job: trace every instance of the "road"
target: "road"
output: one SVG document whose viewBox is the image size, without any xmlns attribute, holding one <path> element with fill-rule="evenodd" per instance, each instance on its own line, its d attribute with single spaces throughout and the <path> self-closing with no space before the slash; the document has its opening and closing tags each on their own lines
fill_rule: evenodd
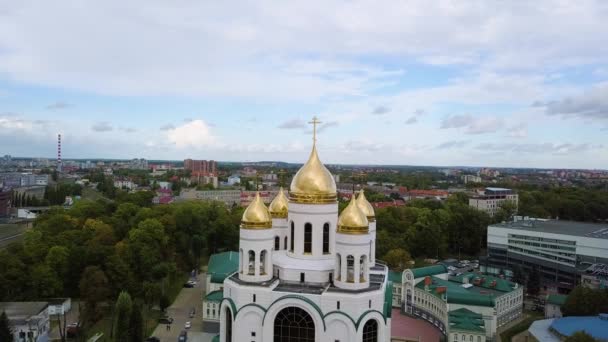
<svg viewBox="0 0 608 342">
<path fill-rule="evenodd" d="M 207 334 L 202 332 L 202 299 L 205 292 L 204 285 L 205 274 L 201 274 L 196 278 L 197 284 L 194 288 L 182 288 L 175 301 L 167 310 L 168 315 L 174 318 L 174 322 L 170 326 L 170 330 L 167 330 L 167 324 L 159 324 L 154 331 L 153 336 L 158 337 L 163 342 L 176 342 L 181 331 L 184 330 L 184 326 L 187 321 L 191 321 L 192 325 L 188 332 L 188 342 L 210 342 L 214 334 Z M 194 318 L 188 317 L 193 306 L 196 311 Z"/>
</svg>

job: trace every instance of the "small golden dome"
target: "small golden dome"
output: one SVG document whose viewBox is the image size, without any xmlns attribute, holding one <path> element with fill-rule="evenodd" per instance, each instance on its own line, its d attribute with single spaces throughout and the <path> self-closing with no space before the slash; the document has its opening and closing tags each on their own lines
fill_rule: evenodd
<svg viewBox="0 0 608 342">
<path fill-rule="evenodd" d="M 291 183 L 290 190 L 290 200 L 297 203 L 309 203 L 316 204 L 335 203 L 337 199 L 337 193 L 335 181 L 332 175 L 319 159 L 315 144 L 314 144 L 308 160 L 299 170 L 294 177 Z"/>
<path fill-rule="evenodd" d="M 340 215 L 338 219 L 337 231 L 340 233 L 349 234 L 367 234 L 369 230 L 369 223 L 364 213 L 361 211 L 356 202 L 354 194 L 353 195 L 350 202 Z"/>
<path fill-rule="evenodd" d="M 359 195 L 356 200 L 357 205 L 367 218 L 369 222 L 371 222 L 375 221 L 375 214 L 374 210 L 372 206 L 366 198 L 364 194 L 364 190 L 362 188 L 359 193 Z"/>
<path fill-rule="evenodd" d="M 288 200 L 284 193 L 283 187 L 281 187 L 279 192 L 270 204 L 269 209 L 270 213 L 273 218 L 286 218 L 288 213 Z"/>
<path fill-rule="evenodd" d="M 243 214 L 241 222 L 241 228 L 248 229 L 266 229 L 272 227 L 272 219 L 270 213 L 260 197 L 259 192 L 257 192 L 256 196 L 246 209 Z"/>
</svg>

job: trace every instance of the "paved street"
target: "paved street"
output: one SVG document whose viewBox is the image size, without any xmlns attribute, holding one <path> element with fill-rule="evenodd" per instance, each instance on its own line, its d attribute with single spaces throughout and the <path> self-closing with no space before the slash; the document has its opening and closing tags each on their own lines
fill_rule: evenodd
<svg viewBox="0 0 608 342">
<path fill-rule="evenodd" d="M 175 321 L 171 325 L 171 329 L 167 330 L 167 325 L 163 324 L 158 325 L 152 335 L 160 338 L 161 342 L 176 342 L 181 331 L 184 330 L 184 326 L 187 321 L 191 321 L 192 325 L 188 332 L 188 342 L 209 342 L 214 335 L 208 334 L 202 332 L 202 298 L 204 291 L 204 285 L 205 274 L 201 274 L 196 278 L 197 284 L 194 288 L 183 288 L 180 292 L 175 301 L 167 310 L 169 316 L 173 317 Z M 194 307 L 196 311 L 194 318 L 189 317 L 190 310 Z"/>
</svg>

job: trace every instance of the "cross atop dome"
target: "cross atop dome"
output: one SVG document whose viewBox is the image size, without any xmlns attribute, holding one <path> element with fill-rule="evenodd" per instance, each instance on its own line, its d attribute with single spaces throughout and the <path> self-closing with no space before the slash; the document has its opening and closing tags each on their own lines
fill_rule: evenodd
<svg viewBox="0 0 608 342">
<path fill-rule="evenodd" d="M 312 120 L 313 121 L 308 122 L 308 123 L 313 125 L 313 145 L 316 144 L 316 134 L 317 124 L 319 124 L 323 122 L 319 121 L 317 117 L 315 115 Z"/>
</svg>

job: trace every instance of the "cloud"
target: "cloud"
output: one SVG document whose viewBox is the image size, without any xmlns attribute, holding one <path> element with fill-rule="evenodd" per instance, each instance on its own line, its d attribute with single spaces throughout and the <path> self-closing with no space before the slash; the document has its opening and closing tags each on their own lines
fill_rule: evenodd
<svg viewBox="0 0 608 342">
<path fill-rule="evenodd" d="M 595 86 L 578 95 L 570 96 L 557 101 L 551 101 L 546 103 L 545 107 L 547 115 L 560 116 L 567 118 L 573 117 L 575 118 L 608 120 L 608 83 L 604 83 Z"/>
<path fill-rule="evenodd" d="M 507 129 L 507 135 L 508 137 L 517 138 L 526 138 L 528 135 L 528 131 L 527 124 L 525 123 L 521 123 L 516 125 L 512 126 Z"/>
<path fill-rule="evenodd" d="M 306 124 L 303 120 L 297 119 L 294 119 L 284 122 L 278 126 L 278 128 L 283 129 L 302 129 L 306 128 Z"/>
<path fill-rule="evenodd" d="M 0 129 L 13 130 L 21 130 L 30 129 L 32 126 L 32 122 L 21 118 L 17 115 L 12 113 L 5 113 L 0 115 Z"/>
<path fill-rule="evenodd" d="M 416 109 L 413 114 L 415 116 L 422 116 L 426 114 L 426 111 L 422 109 Z"/>
<path fill-rule="evenodd" d="M 467 114 L 465 115 L 450 115 L 442 119 L 440 127 L 441 129 L 458 128 L 464 127 L 469 125 L 473 122 L 473 118 L 471 115 Z"/>
<path fill-rule="evenodd" d="M 464 131 L 467 134 L 480 134 L 496 132 L 498 130 L 503 126 L 503 120 L 500 118 L 492 116 L 488 116 L 474 117 L 468 114 L 463 115 L 451 115 L 443 118 L 440 125 L 440 129 L 461 128 L 465 128 Z"/>
<path fill-rule="evenodd" d="M 324 131 L 329 128 L 338 126 L 340 124 L 336 121 L 329 121 L 331 122 L 322 123 L 318 129 L 317 128 L 317 133 L 320 133 Z"/>
<path fill-rule="evenodd" d="M 418 119 L 414 116 L 411 117 L 405 121 L 405 124 L 410 125 L 410 124 L 414 124 L 418 122 Z"/>
<path fill-rule="evenodd" d="M 51 110 L 58 110 L 65 109 L 72 106 L 71 104 L 64 102 L 59 101 L 48 105 L 47 104 L 46 109 Z"/>
<path fill-rule="evenodd" d="M 388 113 L 392 110 L 391 109 L 385 106 L 381 105 L 382 106 L 377 106 L 377 107 L 373 109 L 372 114 L 377 115 L 383 115 Z"/>
<path fill-rule="evenodd" d="M 109 123 L 104 121 L 105 122 L 98 122 L 92 125 L 91 128 L 93 131 L 100 132 L 108 132 L 113 130 L 113 126 Z"/>
<path fill-rule="evenodd" d="M 460 148 L 464 147 L 470 143 L 470 140 L 453 140 L 451 141 L 447 141 L 440 144 L 435 148 L 439 149 L 443 149 Z"/>
<path fill-rule="evenodd" d="M 178 148 L 184 148 L 188 147 L 199 148 L 205 147 L 213 144 L 217 141 L 212 134 L 209 126 L 204 120 L 197 119 L 168 130 L 166 134 L 169 142 L 173 144 Z"/>
<path fill-rule="evenodd" d="M 166 124 L 160 127 L 161 132 L 162 131 L 166 131 L 170 130 L 175 129 L 175 126 L 172 124 Z"/>
<path fill-rule="evenodd" d="M 580 144 L 566 143 L 557 144 L 553 143 L 483 143 L 474 147 L 478 150 L 481 150 L 485 152 L 510 152 L 518 154 L 523 153 L 530 154 L 572 155 L 578 153 L 587 152 L 604 148 L 604 146 L 599 144 L 579 143 Z"/>
<path fill-rule="evenodd" d="M 137 129 L 130 127 L 120 127 L 119 130 L 120 130 L 127 133 L 133 133 L 137 131 Z"/>
</svg>

